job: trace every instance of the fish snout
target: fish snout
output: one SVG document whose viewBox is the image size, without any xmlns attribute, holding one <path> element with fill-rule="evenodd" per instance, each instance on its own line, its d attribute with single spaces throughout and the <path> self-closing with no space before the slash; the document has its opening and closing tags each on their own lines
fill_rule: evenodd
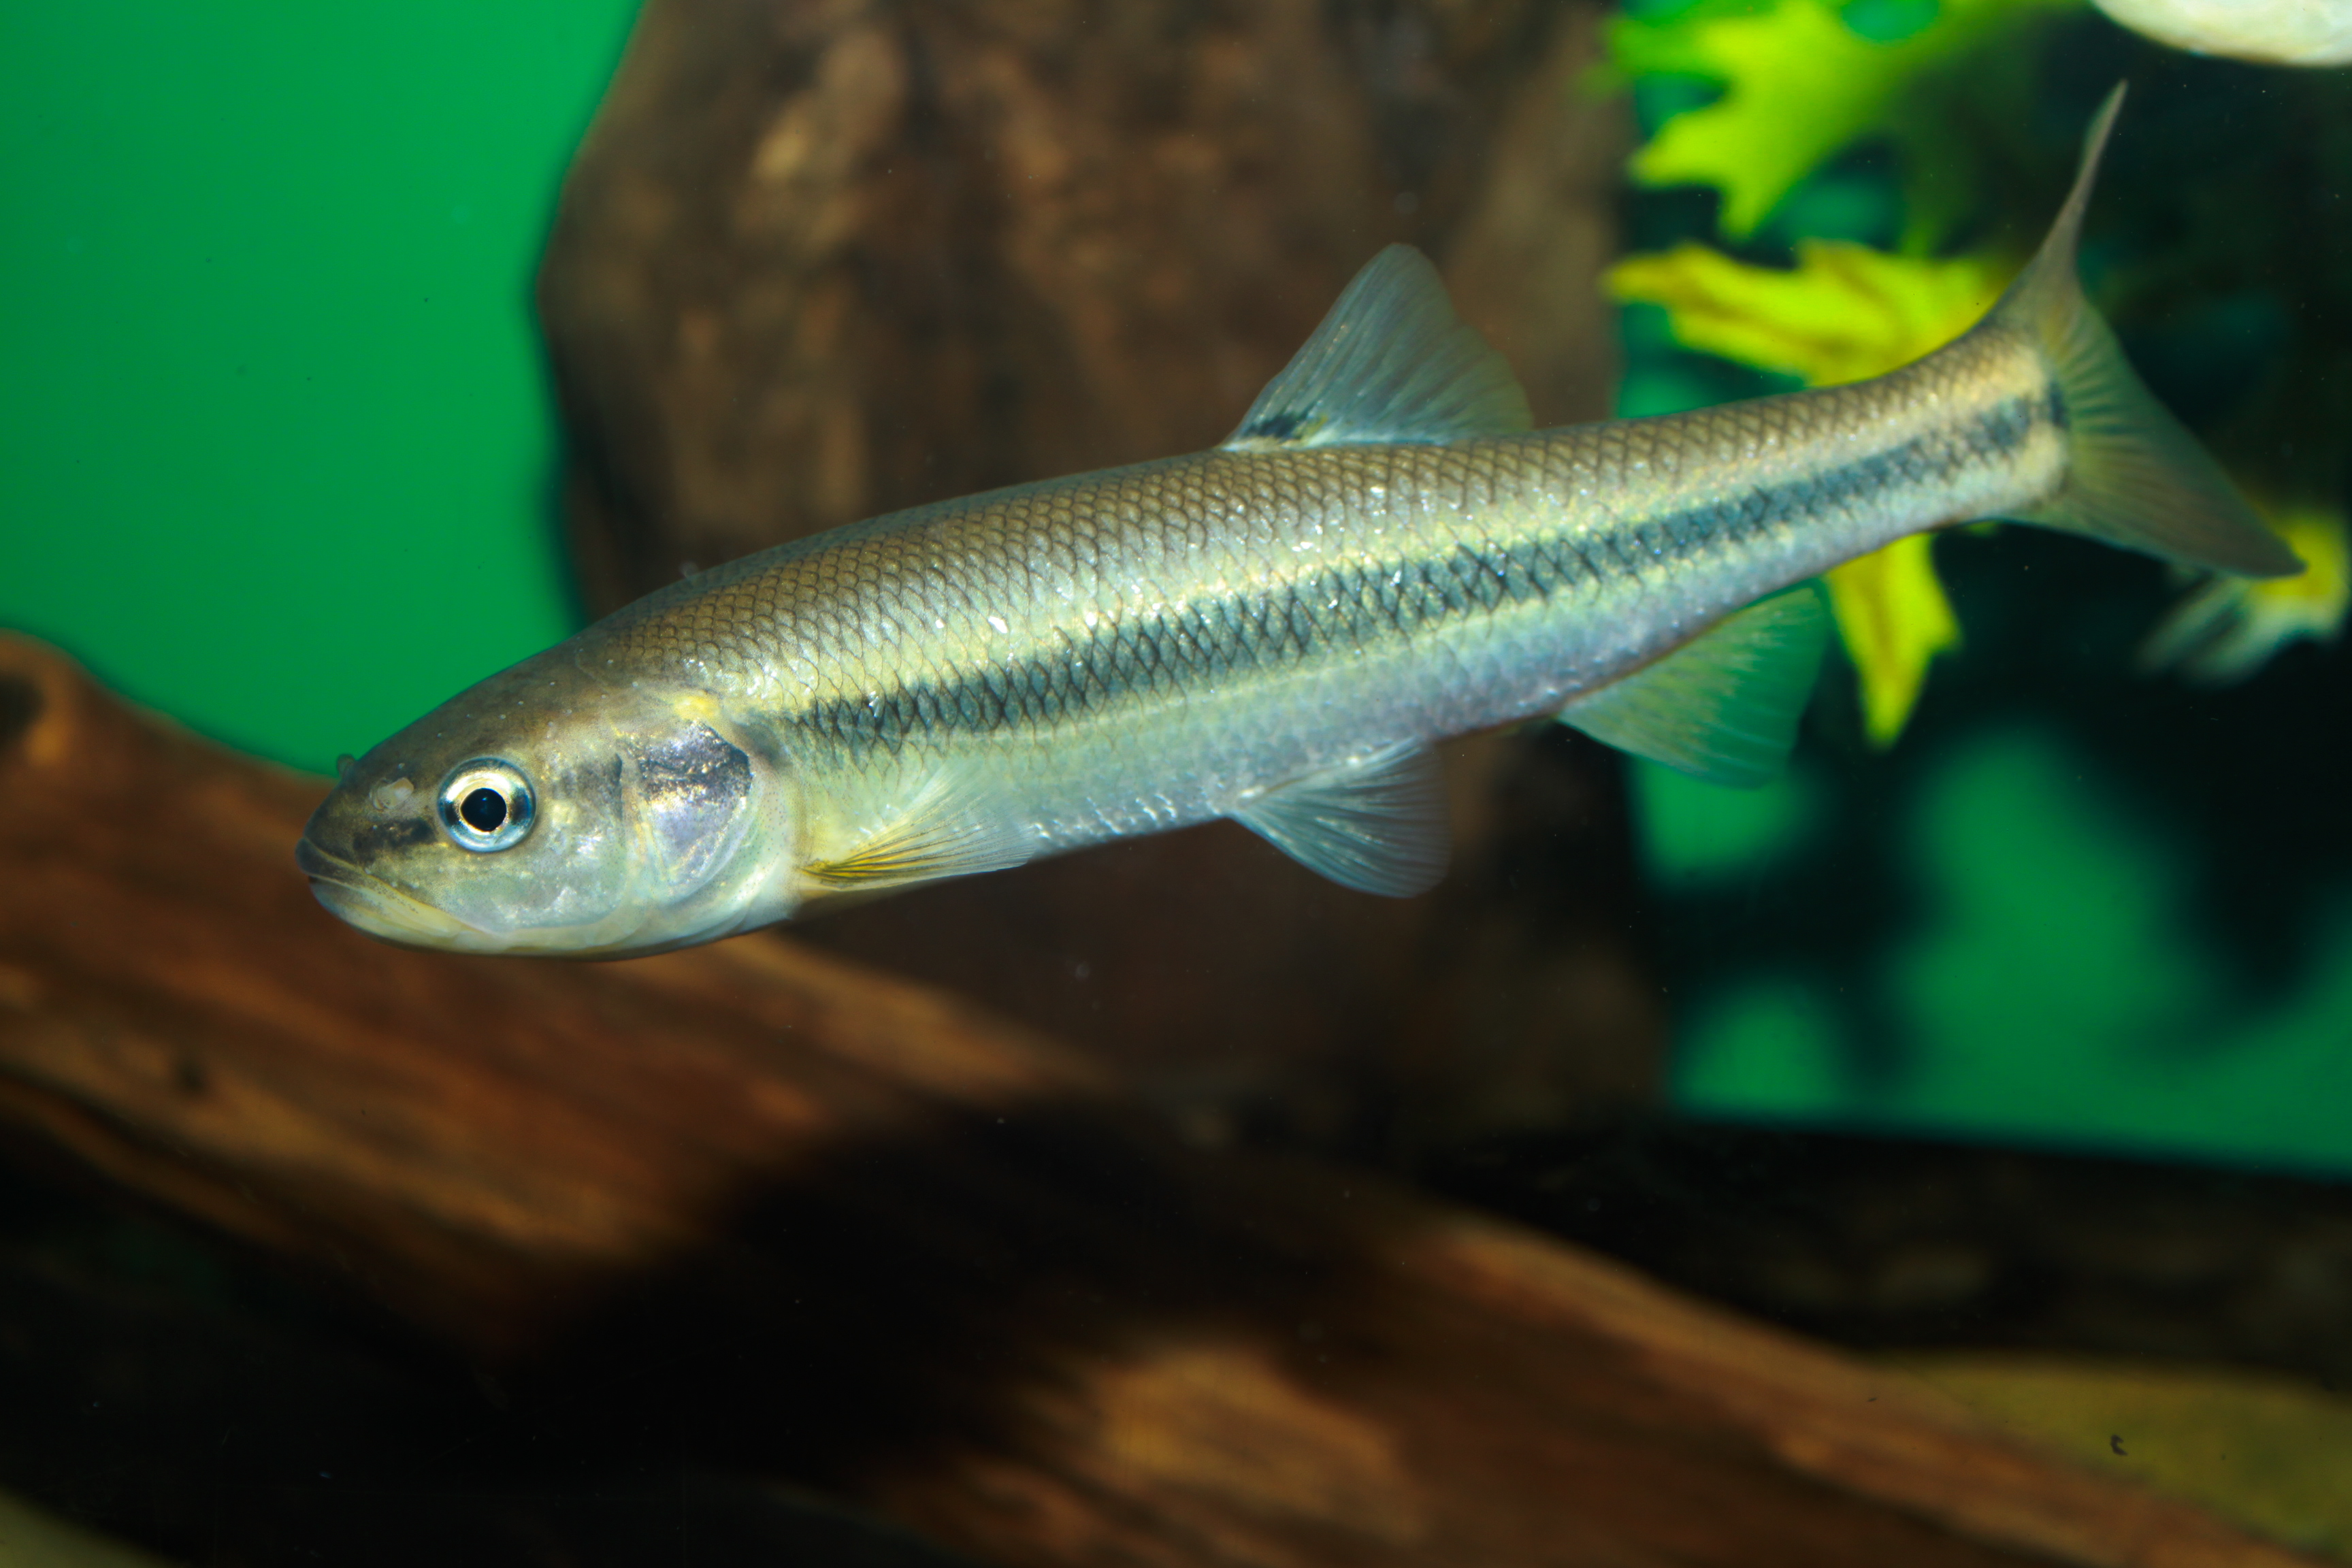
<svg viewBox="0 0 2352 1568">
<path fill-rule="evenodd" d="M 339 863 L 318 847 L 307 835 L 295 846 L 294 857 L 298 868 L 314 883 L 323 879 L 333 879 Z"/>
<path fill-rule="evenodd" d="M 296 844 L 294 858 L 320 904 L 338 918 L 370 935 L 401 945 L 438 950 L 483 950 L 497 946 L 483 931 L 394 887 L 323 849 L 307 834 Z"/>
</svg>

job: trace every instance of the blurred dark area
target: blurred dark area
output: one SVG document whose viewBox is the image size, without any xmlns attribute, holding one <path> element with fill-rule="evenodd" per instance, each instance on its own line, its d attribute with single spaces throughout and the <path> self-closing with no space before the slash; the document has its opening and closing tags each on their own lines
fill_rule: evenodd
<svg viewBox="0 0 2352 1568">
<path fill-rule="evenodd" d="M 689 1564 L 717 1568 L 791 1563 L 856 1568 L 919 1568 L 961 1561 L 898 1528 L 826 1499 L 697 1468 L 690 1436 L 574 1394 L 520 1400 L 496 1377 L 388 1317 L 318 1289 L 185 1221 L 12 1167 L 0 1188 L 0 1478 L 57 1515 L 194 1564 Z"/>
<path fill-rule="evenodd" d="M 187 1221 L 12 1161 L 0 1193 L 0 1479 L 55 1512 L 193 1563 L 890 1565 L 960 1561 L 838 1495 L 863 1458 L 978 1415 L 950 1391 L 981 1379 L 1007 1342 L 988 1322 L 998 1271 L 1092 1266 L 1048 1252 L 954 1263 L 951 1250 L 877 1258 L 850 1219 L 908 1200 L 877 1165 L 825 1198 L 746 1218 L 707 1272 L 625 1296 L 551 1354 L 504 1363 L 477 1359 Z M 2222 1172 L 1647 1120 L 1574 1133 L 1524 1136 L 1447 1151 L 1425 1173 L 1430 1187 L 1623 1258 L 1662 1279 L 1810 1333 L 1871 1350 L 1997 1347 L 2276 1368 L 2340 1390 L 2352 1374 L 2340 1326 L 2352 1308 L 2352 1199 L 2341 1188 Z M 1151 1251 L 1181 1267 L 1199 1244 L 1170 1241 L 1171 1211 L 1130 1152 L 1045 1129 L 1019 1135 L 1035 1173 L 1103 1193 L 1138 1226 L 1129 1287 L 1173 1313 L 1217 1312 L 1275 1281 L 1310 1324 L 1335 1279 L 1280 1245 L 1254 1265 L 1244 1237 L 1221 1242 L 1226 1272 L 1151 1282 Z M 740 1283 L 751 1250 L 777 1244 L 833 1289 L 782 1319 L 743 1316 L 765 1297 Z"/>
<path fill-rule="evenodd" d="M 1644 1120 L 1609 1127 L 1479 1142 L 1447 1151 L 1423 1173 L 1430 1187 L 1600 1249 L 1709 1298 L 1854 1348 L 2019 1349 L 2278 1368 L 2338 1391 L 2352 1384 L 2352 1188 L 2227 1169 L 1675 1120 Z"/>
</svg>

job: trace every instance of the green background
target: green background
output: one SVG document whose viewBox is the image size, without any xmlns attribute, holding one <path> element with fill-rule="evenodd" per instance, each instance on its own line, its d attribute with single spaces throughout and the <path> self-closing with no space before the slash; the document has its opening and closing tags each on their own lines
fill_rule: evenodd
<svg viewBox="0 0 2352 1568">
<path fill-rule="evenodd" d="M 633 0 L 420 0 L 400 6 L 88 3 L 58 7 L 9 0 L 0 16 L 0 623 L 60 643 L 117 688 L 233 743 L 316 771 L 369 744 L 476 678 L 561 637 L 575 622 L 554 525 L 555 429 L 529 309 L 531 274 L 567 160 L 619 55 Z"/>
</svg>

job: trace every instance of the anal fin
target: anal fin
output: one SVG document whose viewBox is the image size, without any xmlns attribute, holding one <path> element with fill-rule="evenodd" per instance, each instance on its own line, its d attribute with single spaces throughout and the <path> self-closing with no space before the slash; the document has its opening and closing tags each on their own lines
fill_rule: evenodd
<svg viewBox="0 0 2352 1568">
<path fill-rule="evenodd" d="M 1301 864 L 1342 885 L 1382 896 L 1407 897 L 1424 891 L 1443 877 L 1450 853 L 1450 835 L 1439 768 L 1434 754 L 1420 743 L 1403 743 L 1348 764 L 1280 785 L 1244 804 L 1232 816 Z"/>
<path fill-rule="evenodd" d="M 1747 787 L 1764 784 L 1784 766 L 1820 666 L 1830 624 L 1820 586 L 1811 581 L 1756 602 L 1690 642 L 1632 675 L 1568 704 L 1559 714 L 1559 720 L 1611 745 L 1713 783 Z"/>
</svg>

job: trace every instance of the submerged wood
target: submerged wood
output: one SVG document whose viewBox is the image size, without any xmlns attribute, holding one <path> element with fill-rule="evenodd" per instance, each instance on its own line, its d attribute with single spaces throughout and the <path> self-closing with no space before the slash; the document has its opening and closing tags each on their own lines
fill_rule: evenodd
<svg viewBox="0 0 2352 1568">
<path fill-rule="evenodd" d="M 2277 1370 L 2325 1390 L 2352 1386 L 2352 1185 L 2210 1164 L 1653 1117 L 1482 1143 L 1417 1173 L 1425 1186 L 1602 1251 L 1703 1297 L 1851 1347 L 1952 1347 Z"/>
<path fill-rule="evenodd" d="M 1590 0 L 1033 0 L 974 6 L 932 0 L 653 0 L 567 181 L 539 293 L 569 440 L 566 509 L 586 599 L 600 612 L 716 562 L 912 503 L 1213 446 L 1311 331 L 1356 268 L 1391 240 L 1419 244 L 1438 262 L 1465 317 L 1503 350 L 1545 424 L 1604 417 L 1615 368 L 1614 322 L 1596 279 L 1612 255 L 1624 105 L 1585 90 L 1606 9 Z M 1643 952 L 1616 766 L 1595 745 L 1561 736 L 1467 742 L 1447 749 L 1456 870 L 1433 897 L 1398 903 L 1334 889 L 1236 827 L 1148 839 L 840 912 L 806 933 L 817 945 L 961 992 L 1092 1052 L 1202 1128 L 1395 1154 L 1504 1125 L 1543 1125 L 1654 1092 L 1663 1009 Z"/>
<path fill-rule="evenodd" d="M 16 1150 L 78 1165 L 391 1308 L 534 1390 L 675 1429 L 700 1466 L 811 1484 L 879 1510 L 982 1562 L 1049 1564 L 2139 1564 L 2172 1567 L 2294 1562 L 2185 1507 L 2015 1450 L 1918 1389 L 1809 1343 L 1685 1299 L 1606 1260 L 1314 1161 L 1207 1153 L 1170 1141 L 1079 1058 L 952 1000 L 768 937 L 604 966 L 467 959 L 382 948 L 324 916 L 291 868 L 288 849 L 320 784 L 241 759 L 131 712 L 37 645 L 9 638 L 0 647 L 0 1118 Z"/>
</svg>

